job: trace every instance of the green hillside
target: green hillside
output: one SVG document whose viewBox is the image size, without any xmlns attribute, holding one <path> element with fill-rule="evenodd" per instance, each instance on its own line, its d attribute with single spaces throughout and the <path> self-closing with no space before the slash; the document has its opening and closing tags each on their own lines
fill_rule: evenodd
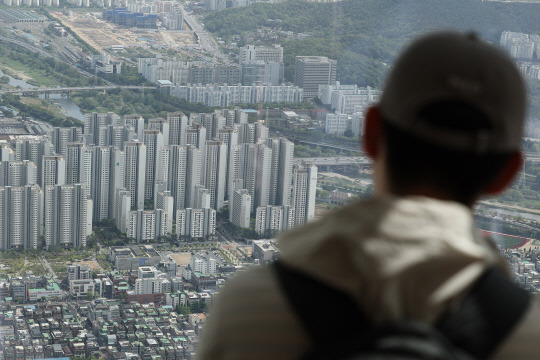
<svg viewBox="0 0 540 360">
<path fill-rule="evenodd" d="M 223 39 L 230 41 L 235 34 L 240 36 L 239 45 L 258 29 L 290 31 L 310 35 L 304 39 L 269 39 L 267 43 L 278 42 L 283 45 L 285 53 L 286 78 L 292 81 L 294 57 L 298 55 L 324 55 L 338 60 L 338 79 L 344 83 L 353 83 L 361 85 L 380 86 L 386 68 L 404 43 L 419 33 L 432 29 L 448 28 L 468 30 L 472 29 L 488 40 L 498 43 L 501 32 L 505 30 L 540 33 L 540 4 L 520 3 L 483 2 L 479 0 L 347 0 L 336 3 L 325 4 L 308 2 L 300 0 L 289 0 L 278 4 L 257 3 L 245 8 L 228 9 L 207 15 L 204 20 L 207 29 Z"/>
</svg>

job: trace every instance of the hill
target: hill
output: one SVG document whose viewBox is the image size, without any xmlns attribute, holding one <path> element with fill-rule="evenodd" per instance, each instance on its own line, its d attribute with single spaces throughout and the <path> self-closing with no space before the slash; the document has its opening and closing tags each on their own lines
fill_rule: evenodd
<svg viewBox="0 0 540 360">
<path fill-rule="evenodd" d="M 253 38 L 253 34 L 262 33 L 305 33 L 305 38 L 278 37 L 265 39 L 260 36 L 258 43 L 279 43 L 283 44 L 287 79 L 292 81 L 294 57 L 300 55 L 323 55 L 338 60 L 338 79 L 343 83 L 376 86 L 380 86 L 386 69 L 403 44 L 418 34 L 429 30 L 442 28 L 466 30 L 473 30 L 488 40 L 498 43 L 501 32 L 506 30 L 540 34 L 540 5 L 531 3 L 509 3 L 474 0 L 347 0 L 336 3 L 315 3 L 299 0 L 290 0 L 276 4 L 257 3 L 245 8 L 228 9 L 207 15 L 204 20 L 207 29 L 228 42 L 236 35 L 240 38 L 239 45 Z"/>
</svg>

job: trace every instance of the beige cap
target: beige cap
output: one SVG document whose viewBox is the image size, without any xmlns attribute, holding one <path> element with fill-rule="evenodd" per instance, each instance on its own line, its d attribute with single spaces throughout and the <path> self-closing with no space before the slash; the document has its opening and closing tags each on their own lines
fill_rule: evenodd
<svg viewBox="0 0 540 360">
<path fill-rule="evenodd" d="M 510 57 L 500 49 L 481 40 L 472 34 L 463 34 L 456 32 L 436 32 L 421 38 L 410 45 L 398 59 L 387 79 L 379 105 L 385 120 L 402 129 L 417 136 L 455 150 L 481 153 L 492 152 L 504 152 L 519 149 L 526 109 L 526 92 L 524 82 L 516 66 Z M 481 112 L 490 122 L 489 129 L 470 131 L 452 130 L 432 124 L 417 116 L 427 105 L 443 101 L 458 101 L 468 104 Z"/>
</svg>

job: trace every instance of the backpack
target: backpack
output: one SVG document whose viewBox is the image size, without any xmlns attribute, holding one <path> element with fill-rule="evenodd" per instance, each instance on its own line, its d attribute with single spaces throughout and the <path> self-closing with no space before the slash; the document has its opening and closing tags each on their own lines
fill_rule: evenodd
<svg viewBox="0 0 540 360">
<path fill-rule="evenodd" d="M 288 266 L 278 260 L 272 265 L 282 288 L 292 307 L 299 318 L 311 340 L 312 347 L 304 359 L 356 359 L 373 360 L 377 359 L 408 360 L 417 359 L 440 360 L 467 360 L 488 358 L 511 330 L 525 312 L 529 304 L 530 296 L 528 292 L 514 284 L 495 268 L 488 269 L 474 285 L 461 302 L 457 309 L 445 314 L 437 324 L 432 325 L 412 320 L 402 320 L 380 327 L 374 327 L 350 296 Z"/>
</svg>

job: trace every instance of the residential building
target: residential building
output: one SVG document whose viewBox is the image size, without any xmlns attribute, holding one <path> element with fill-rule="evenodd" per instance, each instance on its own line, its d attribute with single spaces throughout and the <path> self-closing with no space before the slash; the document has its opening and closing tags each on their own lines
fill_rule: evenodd
<svg viewBox="0 0 540 360">
<path fill-rule="evenodd" d="M 38 249 L 41 245 L 39 238 L 42 233 L 42 214 L 43 194 L 39 185 L 27 185 L 25 186 L 6 186 L 0 187 L 0 249 L 5 250 L 19 250 L 23 249 L 27 250 Z"/>
<path fill-rule="evenodd" d="M 215 234 L 216 218 L 216 210 L 208 208 L 202 209 L 194 209 L 188 208 L 186 209 L 177 210 L 176 215 L 176 232 L 179 240 L 181 240 L 185 237 L 197 238 L 201 238 Z"/>
<path fill-rule="evenodd" d="M 270 62 L 283 63 L 283 48 L 277 44 L 270 47 L 259 46 L 253 45 L 247 45 L 240 48 L 239 59 L 240 63 L 247 63 L 251 61 L 262 61 L 266 63 Z"/>
<path fill-rule="evenodd" d="M 126 142 L 124 146 L 125 150 L 125 164 L 124 187 L 130 192 L 131 200 L 131 209 L 144 209 L 145 191 L 146 156 L 146 146 L 143 142 L 134 141 L 132 142 Z"/>
<path fill-rule="evenodd" d="M 231 203 L 229 208 L 230 218 L 229 220 L 235 225 L 242 228 L 250 228 L 250 218 L 252 197 L 247 189 L 239 189 L 233 191 L 232 198 L 230 202 Z"/>
<path fill-rule="evenodd" d="M 21 186 L 37 184 L 37 167 L 32 161 L 26 160 L 21 161 L 0 161 L 0 186 Z"/>
<path fill-rule="evenodd" d="M 255 220 L 255 230 L 259 235 L 267 234 L 271 235 L 275 232 L 279 232 L 291 229 L 294 227 L 295 221 L 295 210 L 293 207 L 285 205 L 280 206 L 268 205 L 264 207 L 259 207 L 256 209 Z"/>
<path fill-rule="evenodd" d="M 292 174 L 293 180 L 291 205 L 295 208 L 295 227 L 306 223 L 314 218 L 315 210 L 316 191 L 317 179 L 317 167 L 312 164 L 303 164 L 299 165 L 294 165 Z"/>
<path fill-rule="evenodd" d="M 86 246 L 87 237 L 91 234 L 92 214 L 92 200 L 88 199 L 86 189 L 84 184 L 74 184 L 72 185 L 66 185 L 46 186 L 44 195 L 45 201 L 45 244 L 46 248 L 54 246 L 77 248 Z"/>
</svg>

